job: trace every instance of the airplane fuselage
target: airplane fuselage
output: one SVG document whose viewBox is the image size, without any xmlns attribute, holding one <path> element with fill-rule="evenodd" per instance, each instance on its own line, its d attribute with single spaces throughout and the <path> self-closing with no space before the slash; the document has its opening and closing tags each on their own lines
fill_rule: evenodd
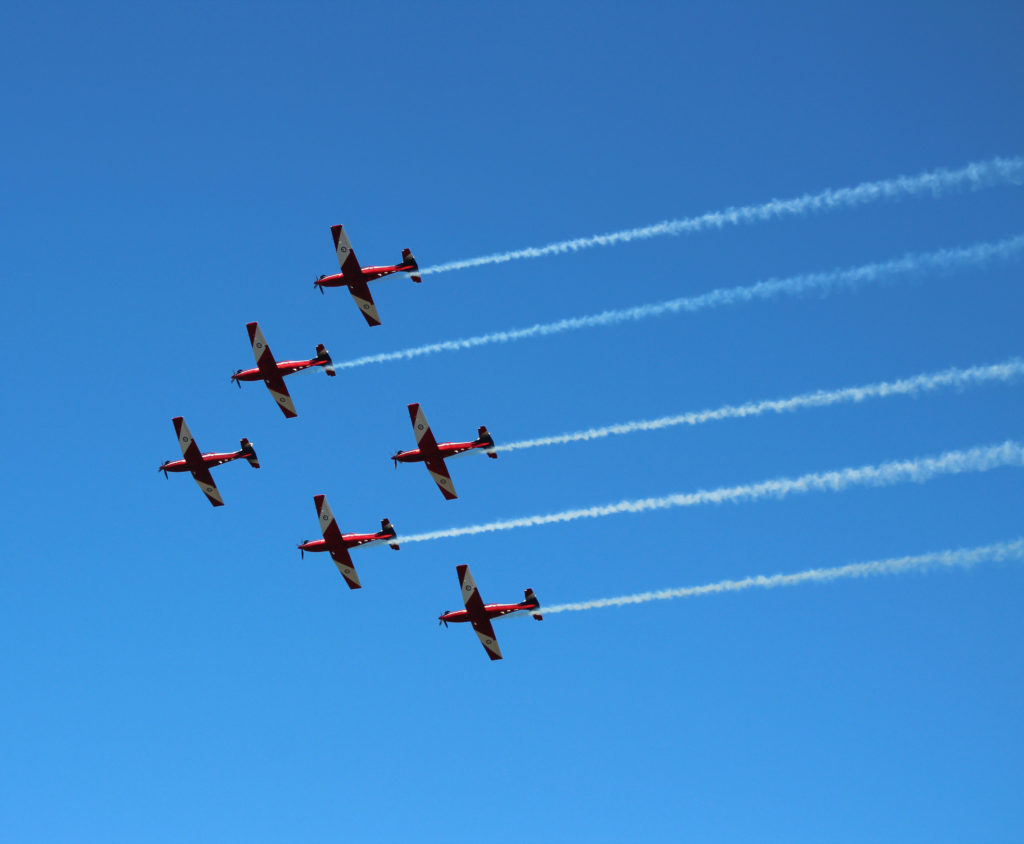
<svg viewBox="0 0 1024 844">
<path fill-rule="evenodd" d="M 220 465 L 245 456 L 242 451 L 231 453 L 207 453 L 201 455 L 203 463 L 207 468 Z M 168 461 L 159 467 L 159 471 L 172 472 L 184 472 L 191 471 L 185 459 L 178 459 L 180 460 Z"/>
<path fill-rule="evenodd" d="M 276 367 L 277 371 L 283 376 L 291 374 L 322 364 L 322 361 L 315 359 L 301 361 L 291 361 L 277 362 Z M 239 371 L 231 376 L 232 380 L 237 381 L 253 382 L 264 380 L 264 377 L 259 368 L 253 368 Z"/>
<path fill-rule="evenodd" d="M 479 441 L 455 443 L 439 443 L 436 451 L 430 450 L 415 449 L 407 451 L 401 451 L 395 454 L 392 459 L 405 463 L 421 462 L 433 457 L 450 458 L 480 448 L 488 448 L 491 444 Z"/>
<path fill-rule="evenodd" d="M 507 615 L 525 612 L 536 612 L 539 604 L 533 603 L 518 603 L 516 604 L 493 604 L 484 606 L 485 618 L 489 620 Z M 443 613 L 438 620 L 450 623 L 460 623 L 469 622 L 473 620 L 467 609 Z"/>
<path fill-rule="evenodd" d="M 395 533 L 390 533 L 379 532 L 374 534 L 355 534 L 343 535 L 341 546 L 346 549 L 376 545 L 389 541 L 395 543 Z M 304 552 L 327 552 L 340 546 L 332 545 L 322 538 L 302 543 L 297 547 Z"/>
<path fill-rule="evenodd" d="M 361 280 L 365 282 L 376 280 L 388 275 L 403 272 L 411 272 L 417 268 L 412 264 L 402 264 L 389 266 L 365 267 L 360 268 Z M 352 279 L 346 280 L 343 273 L 322 276 L 314 283 L 319 287 L 337 287 L 346 286 Z"/>
</svg>

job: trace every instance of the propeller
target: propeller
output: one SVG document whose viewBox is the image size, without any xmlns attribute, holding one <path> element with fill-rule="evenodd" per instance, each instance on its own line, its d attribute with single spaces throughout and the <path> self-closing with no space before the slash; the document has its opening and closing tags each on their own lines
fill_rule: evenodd
<svg viewBox="0 0 1024 844">
<path fill-rule="evenodd" d="M 444 625 L 447 630 L 448 625 L 447 621 L 443 618 L 439 618 L 439 626 Z M 442 614 L 445 615 L 448 613 L 448 610 L 447 610 Z"/>
<path fill-rule="evenodd" d="M 164 467 L 163 465 L 159 467 L 158 468 L 158 472 L 163 472 L 166 480 L 169 477 L 167 471 Z"/>
<path fill-rule="evenodd" d="M 326 277 L 325 275 L 319 275 L 315 277 L 314 286 L 316 289 L 318 286 L 322 295 L 324 292 L 323 286 L 319 284 L 320 280 Z"/>
<path fill-rule="evenodd" d="M 310 541 L 305 538 L 299 546 L 300 554 L 300 558 L 304 560 L 304 545 Z"/>
<path fill-rule="evenodd" d="M 243 371 L 243 369 L 239 369 L 235 371 L 234 376 L 230 379 L 235 382 L 239 389 L 241 389 L 241 381 L 235 377 Z"/>
</svg>

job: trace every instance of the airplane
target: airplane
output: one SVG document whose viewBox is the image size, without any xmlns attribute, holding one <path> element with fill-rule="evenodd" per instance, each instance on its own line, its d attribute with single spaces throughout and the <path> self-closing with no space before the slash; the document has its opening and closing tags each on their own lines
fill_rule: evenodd
<svg viewBox="0 0 1024 844">
<path fill-rule="evenodd" d="M 317 356 L 309 360 L 276 362 L 257 321 L 246 324 L 257 367 L 249 370 L 238 369 L 230 378 L 241 388 L 241 382 L 263 380 L 271 394 L 278 404 L 286 418 L 293 418 L 298 415 L 284 381 L 284 376 L 316 366 L 322 366 L 329 376 L 335 376 L 333 362 L 324 344 L 318 344 L 316 348 Z"/>
<path fill-rule="evenodd" d="M 484 604 L 478 590 L 468 565 L 457 565 L 457 570 L 466 610 L 446 611 L 439 616 L 439 624 L 470 622 L 491 660 L 503 659 L 490 620 L 502 616 L 529 612 L 535 620 L 541 621 L 543 617 L 539 610 L 540 605 L 532 589 L 526 589 L 522 603 L 512 604 Z"/>
<path fill-rule="evenodd" d="M 213 506 L 223 506 L 224 502 L 210 474 L 210 468 L 241 458 L 246 459 L 253 468 L 260 468 L 260 464 L 252 444 L 247 438 L 240 438 L 240 451 L 227 453 L 201 453 L 183 417 L 174 417 L 173 422 L 184 459 L 164 462 L 157 470 L 163 472 L 166 478 L 168 472 L 190 472 Z"/>
<path fill-rule="evenodd" d="M 478 438 L 472 442 L 449 443 L 437 443 L 431 431 L 423 411 L 418 403 L 407 405 L 417 441 L 418 449 L 406 451 L 399 451 L 391 457 L 397 469 L 398 463 L 423 462 L 446 499 L 450 500 L 458 498 L 445 463 L 445 458 L 460 455 L 475 449 L 483 449 L 489 458 L 497 459 L 493 439 L 484 425 L 478 428 Z"/>
<path fill-rule="evenodd" d="M 324 495 L 315 495 L 314 500 L 323 536 L 323 540 L 304 540 L 298 547 L 303 557 L 305 552 L 329 552 L 337 567 L 351 589 L 361 588 L 361 584 L 347 549 L 358 547 L 363 547 L 387 542 L 391 549 L 399 551 L 399 544 L 395 541 L 396 535 L 395 529 L 387 518 L 382 519 L 380 532 L 372 534 L 342 534 L 335 520 L 330 507 Z"/>
<path fill-rule="evenodd" d="M 341 272 L 334 275 L 320 275 L 313 283 L 323 293 L 325 287 L 334 287 L 347 286 L 349 291 L 370 327 L 380 325 L 381 321 L 368 287 L 368 282 L 399 272 L 408 273 L 413 282 L 420 283 L 422 279 L 418 271 L 418 265 L 411 251 L 407 248 L 402 250 L 402 263 L 397 265 L 383 266 L 361 267 L 357 259 L 342 225 L 333 225 L 331 230 Z"/>
</svg>

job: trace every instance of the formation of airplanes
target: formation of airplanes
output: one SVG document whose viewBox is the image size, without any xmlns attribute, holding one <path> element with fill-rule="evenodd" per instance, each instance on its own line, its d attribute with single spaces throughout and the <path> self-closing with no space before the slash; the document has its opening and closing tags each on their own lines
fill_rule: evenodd
<svg viewBox="0 0 1024 844">
<path fill-rule="evenodd" d="M 397 451 L 392 457 L 395 467 L 400 463 L 423 463 L 446 501 L 458 498 L 445 460 L 480 450 L 489 458 L 497 459 L 495 442 L 485 426 L 479 426 L 475 440 L 437 443 L 419 403 L 408 404 L 417 448 Z M 361 267 L 342 225 L 330 227 L 341 273 L 319 276 L 314 283 L 323 292 L 324 288 L 346 286 L 370 327 L 382 324 L 367 283 L 397 273 L 405 273 L 417 284 L 422 281 L 417 262 L 409 249 L 402 249 L 402 262 L 394 265 Z M 286 419 L 299 416 L 284 379 L 289 375 L 319 367 L 329 376 L 336 376 L 333 360 L 323 343 L 316 345 L 314 358 L 277 362 L 257 321 L 246 325 L 256 367 L 236 370 L 230 378 L 235 383 L 262 381 Z M 343 534 L 324 494 L 313 496 L 322 539 L 305 540 L 297 546 L 301 554 L 327 552 L 350 589 L 363 588 L 350 553 L 351 549 L 387 544 L 392 550 L 399 550 L 399 536 L 388 518 L 382 518 L 379 532 Z M 541 621 L 540 605 L 531 588 L 526 590 L 523 602 L 508 604 L 484 604 L 467 565 L 456 566 L 466 609 L 441 613 L 440 624 L 468 622 L 473 627 L 491 660 L 503 658 L 490 621 L 501 616 L 526 613 Z M 243 436 L 238 451 L 202 453 L 183 417 L 177 416 L 172 420 L 183 459 L 165 461 L 158 467 L 163 474 L 189 472 L 214 508 L 225 503 L 210 471 L 214 467 L 243 458 L 256 469 L 261 468 L 252 442 Z"/>
</svg>

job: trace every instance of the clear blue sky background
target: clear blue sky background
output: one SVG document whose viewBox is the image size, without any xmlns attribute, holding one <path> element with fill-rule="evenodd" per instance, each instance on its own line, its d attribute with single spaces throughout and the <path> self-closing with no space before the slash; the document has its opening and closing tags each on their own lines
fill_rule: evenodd
<svg viewBox="0 0 1024 844">
<path fill-rule="evenodd" d="M 1012 841 L 1022 837 L 1022 568 L 1016 564 L 695 599 L 499 623 L 504 662 L 490 663 L 469 628 L 438 629 L 436 615 L 460 605 L 454 565 L 470 562 L 486 601 L 514 600 L 530 585 L 547 604 L 995 542 L 1021 534 L 1021 470 L 1005 469 L 912 485 L 626 516 L 355 553 L 364 589 L 351 593 L 325 556 L 299 557 L 295 543 L 318 535 L 312 495 L 326 493 L 345 530 L 370 530 L 386 515 L 405 533 L 927 454 L 1022 437 L 1020 384 L 954 392 L 457 461 L 451 466 L 461 499 L 446 503 L 420 467 L 391 468 L 389 454 L 414 443 L 404 405 L 419 400 L 441 439 L 466 438 L 485 423 L 499 442 L 1022 355 L 1020 265 L 1009 264 L 658 320 L 290 380 L 300 418 L 285 421 L 259 384 L 235 391 L 229 373 L 252 362 L 244 325 L 258 319 L 279 358 L 307 356 L 323 341 L 338 360 L 393 349 L 1024 232 L 1020 187 L 917 199 L 551 258 L 374 285 L 383 327 L 369 330 L 343 290 L 315 295 L 312 276 L 336 270 L 328 226 L 343 221 L 364 264 L 390 262 L 408 245 L 425 265 L 1024 151 L 1020 3 L 523 3 L 512 4 L 8 4 L 0 19 L 3 274 L 0 342 L 6 365 L 0 566 L 0 839 L 12 841 L 569 841 Z M 170 419 L 183 413 L 205 451 L 253 439 L 264 468 L 232 464 L 215 472 L 227 506 L 214 511 L 188 477 L 160 478 L 156 465 L 178 454 Z"/>
</svg>

